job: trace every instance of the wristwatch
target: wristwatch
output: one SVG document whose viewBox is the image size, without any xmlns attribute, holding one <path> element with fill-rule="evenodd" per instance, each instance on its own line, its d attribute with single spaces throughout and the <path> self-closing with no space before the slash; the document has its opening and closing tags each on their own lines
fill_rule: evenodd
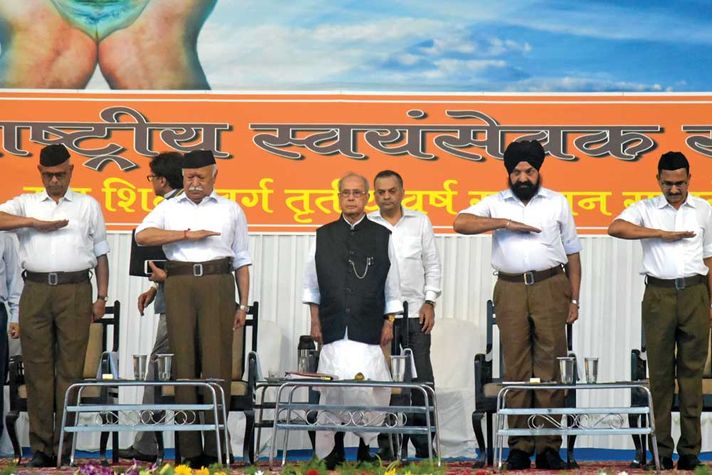
<svg viewBox="0 0 712 475">
<path fill-rule="evenodd" d="M 238 309 L 241 310 L 246 311 L 244 312 L 249 312 L 249 306 L 241 304 L 239 306 L 238 304 Z"/>
<path fill-rule="evenodd" d="M 395 315 L 391 314 L 387 315 L 384 319 L 391 323 L 394 323 L 396 319 Z"/>
<path fill-rule="evenodd" d="M 435 301 L 431 300 L 425 300 L 424 303 L 427 304 L 431 305 L 434 309 L 435 305 Z"/>
<path fill-rule="evenodd" d="M 97 295 L 97 300 L 104 300 L 102 301 L 107 302 L 108 300 L 108 296 L 104 295 Z"/>
<path fill-rule="evenodd" d="M 578 307 L 580 307 L 579 301 L 576 299 L 571 299 L 570 303 L 576 305 Z"/>
</svg>

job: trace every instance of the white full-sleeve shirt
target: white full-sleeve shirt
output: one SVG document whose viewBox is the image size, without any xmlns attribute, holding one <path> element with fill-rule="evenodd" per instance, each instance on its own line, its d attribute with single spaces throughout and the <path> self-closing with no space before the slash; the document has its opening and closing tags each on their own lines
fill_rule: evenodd
<svg viewBox="0 0 712 475">
<path fill-rule="evenodd" d="M 96 266 L 98 256 L 104 255 L 109 252 L 104 219 L 99 203 L 90 196 L 75 192 L 70 189 L 56 202 L 44 191 L 31 194 L 22 194 L 0 205 L 0 211 L 14 215 L 50 221 L 68 219 L 68 225 L 55 231 L 41 232 L 31 228 L 19 228 L 13 231 L 19 239 L 21 264 L 24 269 L 34 272 L 71 272 L 91 269 Z"/>
<path fill-rule="evenodd" d="M 673 279 L 698 275 L 705 275 L 710 271 L 703 262 L 704 258 L 712 257 L 712 206 L 705 200 L 689 195 L 684 203 L 677 209 L 670 205 L 664 195 L 655 197 L 637 202 L 625 209 L 617 218 L 639 226 L 669 231 L 695 231 L 695 237 L 668 242 L 658 238 L 642 239 L 643 259 L 641 272 L 660 279 Z"/>
<path fill-rule="evenodd" d="M 498 271 L 515 274 L 549 269 L 568 262 L 567 255 L 580 252 L 582 247 L 578 238 L 574 221 L 568 202 L 562 194 L 542 187 L 539 191 L 526 205 L 508 189 L 488 197 L 460 212 L 481 217 L 507 219 L 533 226 L 541 230 L 541 233 L 523 233 L 500 229 L 495 230 L 492 239 L 492 267 Z"/>
<path fill-rule="evenodd" d="M 400 278 L 401 296 L 408 302 L 409 316 L 415 318 L 419 316 L 419 311 L 426 300 L 435 301 L 441 294 L 441 264 L 430 219 L 423 213 L 403 207 L 401 219 L 394 225 L 380 215 L 380 210 L 368 214 L 368 218 L 390 230 Z"/>
<path fill-rule="evenodd" d="M 212 236 L 196 241 L 185 240 L 163 245 L 163 249 L 168 260 L 184 262 L 202 262 L 224 258 L 232 258 L 232 267 L 236 269 L 251 264 L 246 217 L 241 207 L 236 203 L 218 195 L 214 191 L 196 204 L 184 193 L 171 199 L 163 201 L 152 210 L 138 227 L 136 233 L 149 228 L 156 228 L 164 230 L 206 230 L 220 232 L 219 236 Z"/>
</svg>

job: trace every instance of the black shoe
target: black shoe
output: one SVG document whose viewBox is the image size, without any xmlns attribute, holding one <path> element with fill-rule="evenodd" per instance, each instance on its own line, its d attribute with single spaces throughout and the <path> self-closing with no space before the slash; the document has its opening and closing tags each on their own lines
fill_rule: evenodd
<svg viewBox="0 0 712 475">
<path fill-rule="evenodd" d="M 689 455 L 680 455 L 677 465 L 677 469 L 680 470 L 692 471 L 696 469 L 701 463 L 697 456 L 687 454 Z"/>
<path fill-rule="evenodd" d="M 186 465 L 193 469 L 199 469 L 205 466 L 204 463 L 204 459 L 203 454 L 191 457 L 183 457 L 181 464 Z"/>
<path fill-rule="evenodd" d="M 429 457 L 427 446 L 424 448 L 420 447 L 416 447 L 415 450 L 415 457 L 421 459 L 428 459 Z M 432 449 L 432 455 L 433 459 L 437 458 L 437 454 L 435 450 L 436 449 Z"/>
<path fill-rule="evenodd" d="M 666 456 L 659 456 L 660 465 L 661 470 L 672 470 L 674 467 L 672 457 Z M 645 470 L 654 470 L 656 469 L 654 460 L 652 460 L 645 465 Z"/>
<path fill-rule="evenodd" d="M 531 463 L 530 456 L 523 451 L 518 449 L 512 449 L 509 451 L 509 455 L 506 462 L 507 464 L 507 470 L 529 470 Z"/>
<path fill-rule="evenodd" d="M 203 466 L 207 468 L 211 466 L 219 463 L 217 456 L 215 456 L 204 454 L 201 461 L 203 465 Z"/>
<path fill-rule="evenodd" d="M 152 463 L 157 460 L 157 456 L 153 455 L 145 454 L 137 450 L 132 446 L 126 449 L 119 449 L 117 452 L 120 459 L 134 460 Z"/>
<path fill-rule="evenodd" d="M 376 460 L 376 458 L 370 454 L 370 447 L 361 439 L 360 439 L 358 448 L 357 453 L 357 461 L 360 463 L 374 463 Z"/>
<path fill-rule="evenodd" d="M 536 455 L 536 469 L 558 470 L 562 470 L 565 466 L 564 462 L 561 458 L 558 452 L 553 449 L 546 449 L 542 452 Z"/>
<path fill-rule="evenodd" d="M 377 453 L 376 455 L 381 461 L 386 462 L 390 462 L 394 460 L 395 460 L 395 456 L 390 448 L 386 447 L 381 447 Z"/>
<path fill-rule="evenodd" d="M 344 463 L 345 459 L 344 453 L 335 449 L 324 458 L 323 460 L 328 471 L 329 470 L 335 470 L 336 466 Z"/>
<path fill-rule="evenodd" d="M 26 464 L 26 467 L 37 468 L 44 468 L 51 467 L 55 466 L 55 461 L 48 455 L 42 452 L 37 451 L 33 455 L 31 461 Z"/>
</svg>

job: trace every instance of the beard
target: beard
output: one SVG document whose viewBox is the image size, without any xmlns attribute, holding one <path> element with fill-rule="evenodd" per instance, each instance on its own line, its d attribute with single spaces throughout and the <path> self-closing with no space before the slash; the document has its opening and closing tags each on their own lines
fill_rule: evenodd
<svg viewBox="0 0 712 475">
<path fill-rule="evenodd" d="M 515 196 L 522 201 L 528 201 L 532 199 L 538 192 L 540 188 L 542 180 L 540 176 L 536 183 L 525 182 L 521 182 L 513 183 L 508 180 L 509 187 L 512 191 Z"/>
</svg>

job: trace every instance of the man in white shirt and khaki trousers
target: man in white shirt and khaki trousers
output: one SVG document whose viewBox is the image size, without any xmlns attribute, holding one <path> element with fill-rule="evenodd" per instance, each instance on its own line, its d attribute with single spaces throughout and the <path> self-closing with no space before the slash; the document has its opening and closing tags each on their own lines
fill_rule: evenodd
<svg viewBox="0 0 712 475">
<path fill-rule="evenodd" d="M 214 191 L 217 169 L 213 153 L 204 149 L 186 153 L 183 165 L 184 193 L 170 200 L 163 201 L 148 215 L 137 229 L 136 240 L 139 245 L 162 245 L 167 258 L 165 288 L 167 323 L 170 346 L 174 352 L 175 374 L 177 378 L 221 378 L 227 402 L 231 393 L 233 331 L 244 325 L 248 308 L 250 256 L 248 250 L 247 222 L 243 210 L 234 202 L 219 196 Z M 196 469 L 217 462 L 217 449 L 214 437 L 206 436 L 204 446 L 198 432 L 179 432 L 179 439 L 184 462 Z M 197 402 L 196 388 L 176 387 L 176 401 L 184 405 Z M 236 282 L 240 305 L 235 306 L 235 281 Z M 207 424 L 211 421 L 211 414 L 206 414 Z"/>
<path fill-rule="evenodd" d="M 567 200 L 563 195 L 542 187 L 540 171 L 546 152 L 536 140 L 510 143 L 504 154 L 504 163 L 509 175 L 509 189 L 488 197 L 458 214 L 453 229 L 461 234 L 476 234 L 492 231 L 492 265 L 498 274 L 493 297 L 504 354 L 504 379 L 511 381 L 527 381 L 532 377 L 554 382 L 560 377 L 556 358 L 567 355 L 565 325 L 578 319 L 578 303 L 581 273 L 580 254 L 581 246 Z M 536 468 L 555 470 L 564 468 L 559 453 L 561 438 L 557 436 L 509 437 L 510 452 L 507 462 L 509 470 L 527 470 L 530 466 L 530 456 L 536 451 Z M 507 404 L 513 407 L 563 407 L 564 391 L 514 391 Z M 527 427 L 527 416 L 509 417 L 509 427 Z"/>
<path fill-rule="evenodd" d="M 671 435 L 671 412 L 677 376 L 679 396 L 681 435 L 677 445 L 679 457 L 677 470 L 694 470 L 700 463 L 698 457 L 701 447 L 702 376 L 708 352 L 709 326 L 712 319 L 710 300 L 712 253 L 712 207 L 707 201 L 689 194 L 688 190 L 691 177 L 687 158 L 681 152 L 667 152 L 659 159 L 657 180 L 663 195 L 635 203 L 626 209 L 613 221 L 608 230 L 610 235 L 624 239 L 640 239 L 643 250 L 643 272 L 646 276 L 646 285 L 642 305 L 642 321 L 647 347 L 650 385 L 655 413 L 656 438 L 662 469 L 673 469 L 674 442 Z"/>
<path fill-rule="evenodd" d="M 19 324 L 10 324 L 11 336 L 21 338 L 28 395 L 28 411 L 30 426 L 30 440 L 33 456 L 28 467 L 52 467 L 57 448 L 66 388 L 82 376 L 90 323 L 104 315 L 107 297 L 109 273 L 107 254 L 109 250 L 103 216 L 98 201 L 68 189 L 73 169 L 68 151 L 63 145 L 51 145 L 42 149 L 38 168 L 45 188 L 43 192 L 20 195 L 0 205 L 0 229 L 15 230 L 18 237 L 25 282 L 20 302 Z M 98 296 L 92 305 L 91 270 L 96 274 Z M 72 444 L 65 441 L 64 447 L 68 454 Z"/>
<path fill-rule="evenodd" d="M 368 218 L 390 230 L 398 265 L 402 296 L 408 303 L 408 340 L 413 356 L 417 377 L 416 382 L 435 384 L 430 356 L 431 334 L 435 324 L 435 300 L 441 295 L 441 264 L 430 219 L 423 213 L 403 207 L 401 203 L 404 197 L 403 179 L 397 172 L 390 170 L 383 170 L 374 177 L 374 198 L 380 209 L 368 214 Z M 428 458 L 427 436 L 421 434 L 408 436 L 416 449 L 416 458 Z M 379 456 L 383 459 L 390 459 L 394 457 L 386 435 L 382 434 L 379 438 L 380 451 Z M 425 414 L 411 414 L 408 418 L 407 425 L 425 426 Z M 412 395 L 413 405 L 424 405 L 423 396 L 416 390 Z"/>
</svg>

